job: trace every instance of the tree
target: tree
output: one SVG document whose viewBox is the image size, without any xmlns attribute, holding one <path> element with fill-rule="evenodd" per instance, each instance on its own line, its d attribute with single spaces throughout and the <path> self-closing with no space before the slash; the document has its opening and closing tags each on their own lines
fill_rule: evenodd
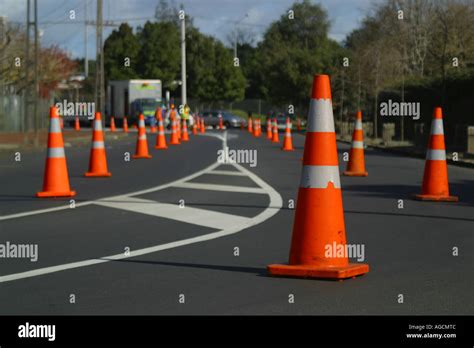
<svg viewBox="0 0 474 348">
<path fill-rule="evenodd" d="M 325 10 L 319 5 L 313 4 L 308 0 L 303 0 L 302 2 L 294 3 L 291 8 L 294 12 L 294 19 L 290 19 L 286 12 L 279 20 L 271 24 L 269 28 L 265 33 L 263 41 L 258 45 L 258 59 L 260 63 L 257 67 L 265 78 L 256 78 L 264 84 L 260 91 L 274 102 L 281 105 L 287 102 L 296 105 L 307 102 L 314 73 L 330 73 L 341 55 L 340 46 L 328 38 L 329 22 Z"/>
<path fill-rule="evenodd" d="M 138 68 L 140 61 L 139 57 L 140 45 L 138 39 L 133 33 L 132 28 L 126 23 L 122 23 L 118 30 L 114 30 L 106 40 L 104 44 L 104 62 L 105 76 L 110 80 L 125 80 L 139 77 Z M 128 59 L 130 65 L 127 66 Z"/>
</svg>

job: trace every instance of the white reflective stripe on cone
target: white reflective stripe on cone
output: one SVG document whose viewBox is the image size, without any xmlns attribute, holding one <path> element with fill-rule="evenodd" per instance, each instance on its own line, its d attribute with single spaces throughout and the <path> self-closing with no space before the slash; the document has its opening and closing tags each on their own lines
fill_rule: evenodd
<svg viewBox="0 0 474 348">
<path fill-rule="evenodd" d="M 139 127 L 145 127 L 145 123 L 144 120 L 139 120 Z"/>
<path fill-rule="evenodd" d="M 50 121 L 49 133 L 61 133 L 60 121 L 59 118 L 51 118 Z"/>
<path fill-rule="evenodd" d="M 362 121 L 360 120 L 356 120 L 355 125 L 355 129 L 357 130 L 361 130 L 363 129 L 362 125 Z"/>
<path fill-rule="evenodd" d="M 139 136 L 138 139 L 141 140 L 146 140 L 146 136 L 147 135 L 143 134 Z"/>
<path fill-rule="evenodd" d="M 102 141 L 93 141 L 92 144 L 92 148 L 98 149 L 100 148 L 104 148 L 105 146 L 104 147 L 104 142 Z"/>
<path fill-rule="evenodd" d="M 426 159 L 429 160 L 446 160 L 446 154 L 445 150 L 438 150 L 428 149 Z"/>
<path fill-rule="evenodd" d="M 311 99 L 308 119 L 307 132 L 335 132 L 333 114 L 332 103 L 330 99 Z"/>
<path fill-rule="evenodd" d="M 304 165 L 303 168 L 300 184 L 300 188 L 320 188 L 324 189 L 327 188 L 329 182 L 333 183 L 334 187 L 339 189 L 341 187 L 340 183 L 339 170 L 338 166 L 332 166 L 310 165 Z"/>
<path fill-rule="evenodd" d="M 165 135 L 165 132 L 164 131 L 160 131 L 159 130 L 158 135 Z"/>
<path fill-rule="evenodd" d="M 64 158 L 65 156 L 64 148 L 62 147 L 55 147 L 51 148 L 48 148 L 47 155 L 48 158 Z"/>
<path fill-rule="evenodd" d="M 352 141 L 352 148 L 357 149 L 363 149 L 364 147 L 364 145 L 363 141 Z"/>
<path fill-rule="evenodd" d="M 159 121 L 158 125 L 159 123 L 159 127 L 163 127 L 163 121 Z"/>
<path fill-rule="evenodd" d="M 94 130 L 98 131 L 102 131 L 102 122 L 98 120 L 95 120 L 94 123 Z"/>
<path fill-rule="evenodd" d="M 443 120 L 441 119 L 433 119 L 431 126 L 431 135 L 442 135 L 444 134 L 443 125 Z"/>
</svg>

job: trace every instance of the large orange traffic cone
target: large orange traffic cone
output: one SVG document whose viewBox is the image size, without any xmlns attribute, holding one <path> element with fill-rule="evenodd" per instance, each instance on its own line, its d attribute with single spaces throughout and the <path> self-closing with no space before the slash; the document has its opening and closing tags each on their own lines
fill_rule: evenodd
<svg viewBox="0 0 474 348">
<path fill-rule="evenodd" d="M 267 139 L 272 140 L 273 136 L 272 126 L 272 122 L 269 116 L 267 119 L 267 124 L 266 128 L 267 132 Z"/>
<path fill-rule="evenodd" d="M 77 131 L 80 131 L 80 124 L 79 119 L 76 115 L 75 120 L 75 125 L 74 129 Z"/>
<path fill-rule="evenodd" d="M 181 141 L 186 142 L 190 141 L 189 140 L 189 136 L 188 132 L 186 119 L 183 118 L 182 123 L 182 134 Z"/>
<path fill-rule="evenodd" d="M 273 129 L 272 142 L 277 143 L 279 143 L 279 139 L 278 126 L 277 120 L 275 117 L 273 120 Z"/>
<path fill-rule="evenodd" d="M 328 75 L 315 75 L 313 83 L 311 104 L 309 110 L 308 125 L 305 142 L 303 167 L 297 201 L 289 261 L 288 265 L 277 264 L 269 265 L 268 270 L 271 275 L 284 276 L 343 279 L 367 273 L 369 269 L 368 264 L 350 264 L 346 252 L 340 253 L 341 249 L 347 250 L 341 188 L 338 165 L 338 158 L 332 106 L 330 83 Z"/>
<path fill-rule="evenodd" d="M 45 168 L 43 183 L 43 191 L 36 193 L 36 196 L 41 198 L 48 197 L 71 197 L 76 195 L 76 191 L 71 191 L 69 181 L 68 172 L 60 123 L 60 118 L 57 107 L 53 106 L 50 109 L 50 121 L 48 137 L 46 165 Z"/>
<path fill-rule="evenodd" d="M 136 149 L 135 154 L 131 157 L 135 159 L 146 158 L 152 158 L 152 157 L 149 153 L 148 148 L 148 144 L 146 134 L 146 130 L 144 118 L 143 114 L 140 114 L 139 116 Z"/>
<path fill-rule="evenodd" d="M 175 118 L 173 118 L 171 122 L 171 131 L 169 144 L 172 145 L 179 145 L 180 143 L 177 132 L 177 125 L 176 127 L 177 119 Z"/>
<path fill-rule="evenodd" d="M 110 119 L 110 131 L 112 132 L 116 132 L 115 120 L 113 116 Z"/>
<path fill-rule="evenodd" d="M 128 133 L 128 125 L 127 118 L 125 117 L 123 117 L 123 131 L 126 133 Z"/>
<path fill-rule="evenodd" d="M 108 170 L 106 157 L 106 153 L 104 139 L 104 135 L 102 127 L 101 115 L 100 112 L 96 112 L 95 117 L 93 123 L 93 132 L 91 149 L 90 153 L 89 170 L 84 175 L 87 177 L 108 177 L 112 175 Z"/>
<path fill-rule="evenodd" d="M 449 189 L 444 135 L 442 111 L 441 107 L 436 107 L 434 110 L 430 138 L 428 145 L 422 187 L 422 193 L 415 196 L 418 200 L 435 201 L 447 201 L 454 202 L 458 201 L 458 197 L 454 196 L 450 196 Z"/>
<path fill-rule="evenodd" d="M 289 117 L 287 117 L 286 124 L 286 126 L 284 138 L 282 150 L 285 151 L 293 151 L 294 149 L 292 144 L 291 125 L 292 127 L 291 121 Z"/>
<path fill-rule="evenodd" d="M 165 134 L 163 121 L 161 111 L 158 115 L 158 133 L 156 138 L 156 142 L 155 149 L 166 149 L 168 148 L 166 144 Z"/>
<path fill-rule="evenodd" d="M 248 120 L 248 131 L 249 133 L 253 133 L 253 124 L 252 117 L 249 117 Z"/>
<path fill-rule="evenodd" d="M 352 143 L 349 156 L 349 159 L 346 170 L 342 173 L 346 176 L 368 176 L 365 166 L 364 145 L 363 138 L 362 115 L 362 111 L 357 111 L 354 129 L 352 139 Z"/>
</svg>

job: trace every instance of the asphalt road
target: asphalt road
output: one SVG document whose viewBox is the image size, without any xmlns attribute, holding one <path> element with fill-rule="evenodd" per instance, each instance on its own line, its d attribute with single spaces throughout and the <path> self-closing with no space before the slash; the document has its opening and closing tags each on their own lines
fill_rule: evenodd
<svg viewBox="0 0 474 348">
<path fill-rule="evenodd" d="M 66 148 L 71 185 L 77 191 L 76 208 L 71 209 L 69 199 L 37 199 L 32 196 L 41 189 L 45 152 L 23 152 L 21 162 L 14 162 L 12 153 L 0 154 L 0 242 L 38 244 L 39 256 L 36 262 L 23 259 L 0 259 L 0 314 L 273 314 L 473 314 L 474 264 L 474 169 L 449 166 L 451 192 L 460 196 L 460 203 L 432 203 L 415 201 L 410 196 L 420 191 L 424 161 L 367 149 L 366 160 L 369 176 L 365 178 L 341 177 L 348 243 L 359 243 L 365 245 L 365 261 L 372 268 L 367 275 L 344 281 L 334 281 L 268 277 L 265 265 L 287 261 L 294 213 L 288 206 L 289 199 L 295 199 L 299 183 L 304 136 L 294 134 L 295 152 L 284 152 L 264 138 L 254 138 L 245 131 L 229 130 L 226 139 L 223 132 L 208 131 L 205 136 L 192 136 L 190 142 L 164 151 L 153 150 L 154 138 L 148 135 L 152 159 L 124 161 L 124 152 L 134 152 L 135 134 L 120 140 L 107 139 L 107 156 L 112 177 L 102 179 L 84 178 L 89 156 L 89 145 Z M 257 166 L 216 164 L 219 151 L 225 139 L 230 149 L 257 149 Z M 347 144 L 339 144 L 341 172 L 344 168 L 342 153 L 348 150 Z M 459 248 L 459 256 L 453 256 L 453 247 Z M 75 304 L 70 303 L 70 294 L 76 295 Z M 290 294 L 294 295 L 294 304 L 288 301 Z M 404 303 L 399 303 L 399 293 L 403 295 Z M 404 208 L 398 208 L 401 198 Z"/>
</svg>

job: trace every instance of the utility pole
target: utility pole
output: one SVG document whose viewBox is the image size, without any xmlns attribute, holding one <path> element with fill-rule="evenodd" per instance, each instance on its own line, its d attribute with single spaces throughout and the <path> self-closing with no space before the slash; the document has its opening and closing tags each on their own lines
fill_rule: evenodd
<svg viewBox="0 0 474 348">
<path fill-rule="evenodd" d="M 37 0 L 27 0 L 26 33 L 25 60 L 23 63 L 25 67 L 25 79 L 26 87 L 24 93 L 24 114 L 23 118 L 25 122 L 25 126 L 22 129 L 25 133 L 29 128 L 30 123 L 28 119 L 30 104 L 33 104 L 33 111 L 34 143 L 35 147 L 39 145 L 39 139 L 38 132 L 39 124 L 37 104 L 38 104 L 39 85 L 38 72 L 38 61 L 39 57 L 38 52 L 38 29 L 37 25 L 38 15 Z M 33 57 L 30 56 L 30 39 L 32 29 L 34 33 L 34 46 Z M 33 84 L 30 83 L 31 78 L 30 77 L 31 68 L 33 68 Z M 25 142 L 27 139 L 25 135 Z"/>
<path fill-rule="evenodd" d="M 85 9 L 85 22 L 84 41 L 84 50 L 85 48 L 84 57 L 84 72 L 85 78 L 87 78 L 89 74 L 88 59 L 88 35 L 87 14 L 88 16 L 87 9 L 87 1 L 84 1 Z"/>
<path fill-rule="evenodd" d="M 104 77 L 104 71 L 103 48 L 103 20 L 102 16 L 103 0 L 97 0 L 97 8 L 96 31 L 96 61 L 95 84 L 95 96 L 96 110 L 102 114 L 104 114 L 104 105 L 105 99 L 104 92 L 105 88 Z M 104 116 L 101 120 L 105 120 Z"/>
<path fill-rule="evenodd" d="M 181 27 L 181 79 L 182 83 L 181 86 L 181 102 L 183 106 L 187 104 L 187 100 L 186 79 L 186 51 L 185 28 L 185 19 L 184 10 L 182 10 Z"/>
</svg>

